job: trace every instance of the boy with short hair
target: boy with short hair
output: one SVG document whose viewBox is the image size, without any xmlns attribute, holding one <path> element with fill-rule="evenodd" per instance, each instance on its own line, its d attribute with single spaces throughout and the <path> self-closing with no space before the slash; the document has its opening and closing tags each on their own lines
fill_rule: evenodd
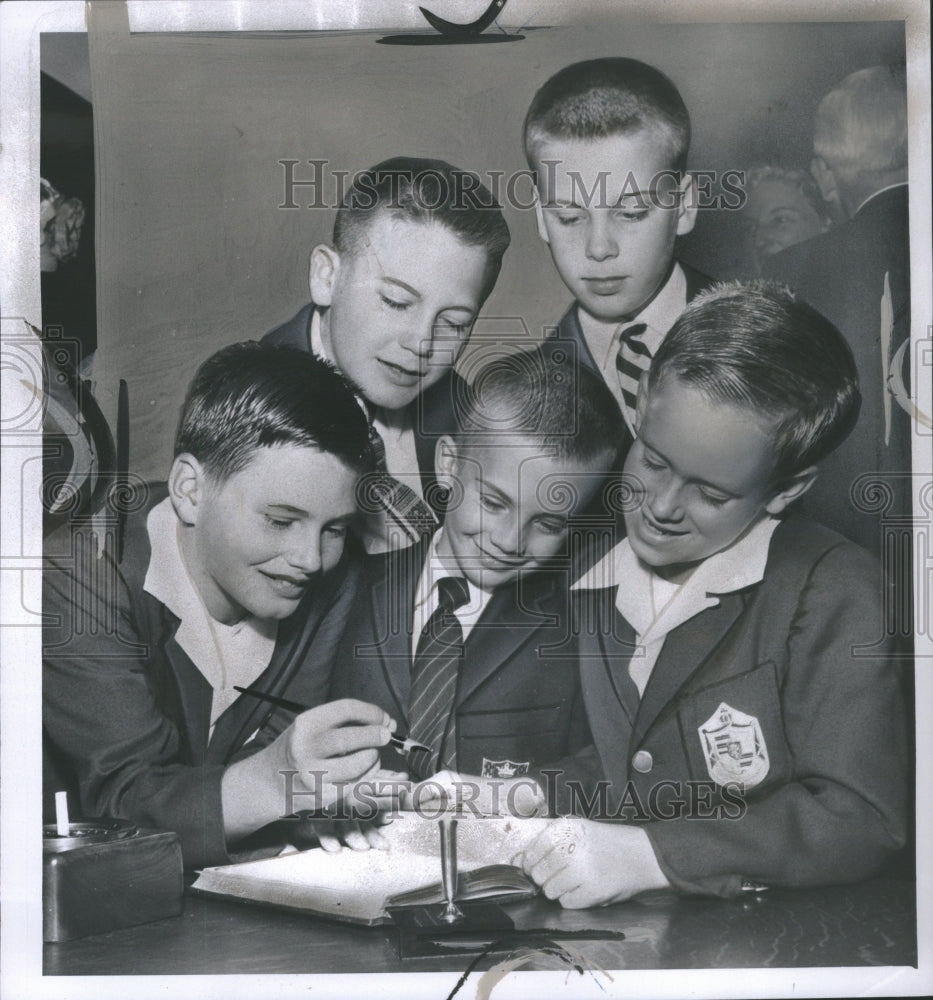
<svg viewBox="0 0 933 1000">
<path fill-rule="evenodd" d="M 685 168 L 690 138 L 690 116 L 674 84 L 657 69 L 630 58 L 602 58 L 571 64 L 550 78 L 535 95 L 525 119 L 523 137 L 526 158 L 536 177 L 538 232 L 548 245 L 558 273 L 576 299 L 557 328 L 557 339 L 573 344 L 579 363 L 601 374 L 623 411 L 630 436 L 634 436 L 638 380 L 679 313 L 711 280 L 674 259 L 675 238 L 693 230 L 697 210 L 695 184 Z"/>
<path fill-rule="evenodd" d="M 639 435 L 626 460 L 626 473 L 638 502 L 625 513 L 628 536 L 578 583 L 582 682 L 588 717 L 606 783 L 596 798 L 600 817 L 639 822 L 605 823 L 568 817 L 553 824 L 525 853 L 524 866 L 549 896 L 572 908 L 611 902 L 657 887 L 728 896 L 768 886 L 805 886 L 857 880 L 873 873 L 904 842 L 907 775 L 904 708 L 893 644 L 884 631 L 880 567 L 866 551 L 811 521 L 786 517 L 789 506 L 809 488 L 819 463 L 850 433 L 860 403 L 855 365 L 844 339 L 828 321 L 778 285 L 722 285 L 692 303 L 674 326 L 652 363 L 640 403 Z"/>
<path fill-rule="evenodd" d="M 434 451 L 438 436 L 453 430 L 453 401 L 462 389 L 453 367 L 467 341 L 478 312 L 494 286 L 511 234 L 495 200 L 475 175 L 435 159 L 396 156 L 356 176 L 337 213 L 332 244 L 320 244 L 311 251 L 309 280 L 312 299 L 293 319 L 265 336 L 266 343 L 288 343 L 330 361 L 360 388 L 377 433 L 382 467 L 416 495 L 392 503 L 407 544 L 436 525 L 430 513 L 442 511 L 435 480 Z M 399 542 L 370 522 L 366 543 L 371 551 L 383 551 Z"/>
<path fill-rule="evenodd" d="M 568 521 L 576 509 L 587 502 L 613 463 L 622 421 L 610 393 L 593 372 L 572 369 L 536 354 L 520 354 L 490 363 L 480 371 L 463 400 L 458 431 L 437 441 L 437 467 L 440 482 L 450 490 L 451 498 L 444 524 L 432 538 L 413 548 L 368 558 L 358 601 L 340 651 L 331 697 L 358 697 L 382 706 L 429 752 L 410 754 L 406 768 L 416 780 L 446 771 L 531 784 L 543 766 L 589 743 L 580 697 L 573 637 L 569 634 Z"/>
<path fill-rule="evenodd" d="M 372 773 L 393 723 L 381 709 L 358 702 L 325 705 L 333 646 L 352 598 L 355 573 L 343 555 L 347 524 L 355 514 L 356 478 L 372 467 L 367 422 L 350 385 L 326 363 L 294 349 L 242 343 L 220 350 L 201 366 L 189 389 L 181 415 L 167 487 L 144 491 L 144 504 L 127 515 L 122 554 L 110 546 L 98 555 L 91 525 L 78 522 L 46 542 L 43 701 L 47 770 L 47 796 L 65 776 L 78 788 L 71 810 L 83 816 L 127 817 L 142 826 L 178 832 L 186 866 L 220 865 L 244 838 L 287 813 L 286 774 L 293 771 L 292 797 L 300 809 L 330 805 L 338 795 L 334 783 Z M 283 726 L 268 702 L 236 692 L 236 686 L 294 699 L 296 686 L 312 709 Z M 308 771 L 327 771 L 327 780 L 317 782 Z"/>
</svg>

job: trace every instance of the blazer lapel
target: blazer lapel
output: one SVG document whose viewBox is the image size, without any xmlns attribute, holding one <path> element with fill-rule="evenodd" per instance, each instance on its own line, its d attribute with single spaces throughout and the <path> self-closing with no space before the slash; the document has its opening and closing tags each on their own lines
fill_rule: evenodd
<svg viewBox="0 0 933 1000">
<path fill-rule="evenodd" d="M 164 644 L 164 652 L 174 678 L 180 709 L 180 718 L 176 721 L 187 742 L 194 764 L 204 763 L 208 741 L 212 698 L 213 694 L 211 686 L 188 656 L 171 636 Z"/>
<path fill-rule="evenodd" d="M 376 637 L 374 649 L 369 653 L 379 655 L 386 685 L 397 706 L 397 717 L 407 728 L 411 681 L 411 668 L 412 622 L 415 593 L 423 566 L 427 546 L 426 542 L 391 554 L 386 563 L 386 572 L 378 574 L 371 590 L 372 635 Z"/>
<path fill-rule="evenodd" d="M 584 700 L 594 743 L 598 747 L 605 776 L 612 781 L 624 781 L 626 775 L 630 737 L 638 709 L 638 692 L 628 673 L 629 664 L 636 647 L 634 630 L 615 610 L 616 586 L 581 593 L 575 632 L 578 638 L 579 658 Z"/>
<path fill-rule="evenodd" d="M 735 593 L 722 595 L 717 606 L 704 610 L 668 634 L 642 697 L 633 736 L 633 746 L 638 744 L 665 708 L 671 704 L 678 691 L 702 668 L 738 617 L 744 606 L 742 597 Z"/>
</svg>

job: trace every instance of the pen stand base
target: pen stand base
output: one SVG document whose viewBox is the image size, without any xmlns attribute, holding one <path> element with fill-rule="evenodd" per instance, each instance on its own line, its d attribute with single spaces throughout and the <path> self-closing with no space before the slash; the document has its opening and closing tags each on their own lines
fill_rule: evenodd
<svg viewBox="0 0 933 1000">
<path fill-rule="evenodd" d="M 126 837 L 109 831 L 87 835 L 88 824 L 72 823 L 73 836 L 57 839 L 46 831 L 43 855 L 43 928 L 45 942 L 60 942 L 175 916 L 182 912 L 184 883 L 180 844 L 175 833 L 133 829 Z"/>
<path fill-rule="evenodd" d="M 483 952 L 490 943 L 514 930 L 514 923 L 498 904 L 487 902 L 457 902 L 464 916 L 455 922 L 448 922 L 443 919 L 445 904 L 389 908 L 389 916 L 399 932 L 399 958 L 424 957 L 454 952 L 463 954 Z M 444 942 L 445 938 L 451 939 L 448 947 Z"/>
</svg>

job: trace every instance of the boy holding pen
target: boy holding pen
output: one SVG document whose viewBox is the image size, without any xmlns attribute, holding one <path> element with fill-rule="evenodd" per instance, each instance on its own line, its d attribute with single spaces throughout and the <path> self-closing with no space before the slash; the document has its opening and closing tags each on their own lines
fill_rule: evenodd
<svg viewBox="0 0 933 1000">
<path fill-rule="evenodd" d="M 378 749 L 389 741 L 394 724 L 383 709 L 354 700 L 325 704 L 331 656 L 353 594 L 355 570 L 343 552 L 349 523 L 355 515 L 356 478 L 373 468 L 367 421 L 351 387 L 331 366 L 300 350 L 243 343 L 220 350 L 201 366 L 190 387 L 181 413 L 168 485 L 147 491 L 141 509 L 128 513 L 121 554 L 108 545 L 100 555 L 89 525 L 78 523 L 47 540 L 43 606 L 45 616 L 43 694 L 47 797 L 66 780 L 77 790 L 72 810 L 86 816 L 123 817 L 143 826 L 178 832 L 186 866 L 220 865 L 249 843 L 246 838 L 282 817 L 288 794 L 307 810 L 331 805 L 339 794 L 335 784 L 378 774 Z M 286 698 L 299 681 L 304 701 L 313 707 L 285 727 L 268 724 L 274 708 L 264 700 L 239 694 L 243 687 Z M 322 781 L 309 772 L 327 772 Z"/>
</svg>

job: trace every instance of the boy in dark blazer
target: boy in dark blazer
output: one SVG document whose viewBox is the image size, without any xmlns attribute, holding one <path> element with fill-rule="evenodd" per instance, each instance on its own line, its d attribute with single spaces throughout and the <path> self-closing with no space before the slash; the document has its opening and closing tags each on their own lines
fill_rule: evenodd
<svg viewBox="0 0 933 1000">
<path fill-rule="evenodd" d="M 811 886 L 866 878 L 904 843 L 908 765 L 899 659 L 883 624 L 885 594 L 880 567 L 865 550 L 817 524 L 787 517 L 788 508 L 813 483 L 817 464 L 843 440 L 857 419 L 859 398 L 854 360 L 842 336 L 827 320 L 779 286 L 730 284 L 711 291 L 689 306 L 665 340 L 645 379 L 638 436 L 624 467 L 636 502 L 626 513 L 627 538 L 575 585 L 583 694 L 604 784 L 575 800 L 591 818 L 558 819 L 526 850 L 523 865 L 549 896 L 572 908 L 614 902 L 645 890 L 665 888 L 727 896 L 771 886 Z"/>
<path fill-rule="evenodd" d="M 537 787 L 527 777 L 589 743 L 581 700 L 573 639 L 568 630 L 568 521 L 576 508 L 588 501 L 614 459 L 622 421 L 610 393 L 597 376 L 584 370 L 569 378 L 561 366 L 544 366 L 539 355 L 521 354 L 495 361 L 479 372 L 464 400 L 457 433 L 438 440 L 436 461 L 440 481 L 451 493 L 444 524 L 432 538 L 414 548 L 368 559 L 359 596 L 337 658 L 331 698 L 357 697 L 381 706 L 430 751 L 412 753 L 407 763 L 385 755 L 385 766 L 409 770 L 413 778 L 428 778 L 440 771 L 473 776 L 472 788 L 484 787 L 482 778 Z M 481 792 L 479 808 L 493 805 Z"/>
<path fill-rule="evenodd" d="M 282 774 L 293 773 L 292 798 L 301 809 L 329 806 L 339 796 L 335 782 L 375 775 L 376 749 L 388 740 L 392 721 L 381 709 L 358 702 L 326 705 L 329 664 L 354 592 L 355 564 L 343 556 L 347 524 L 354 515 L 356 477 L 372 467 L 367 422 L 352 389 L 328 364 L 297 350 L 246 343 L 224 348 L 201 366 L 185 398 L 167 487 L 144 491 L 140 508 L 128 515 L 122 547 L 98 538 L 99 524 L 76 523 L 46 541 L 43 601 L 43 712 L 47 796 L 73 782 L 72 812 L 84 816 L 123 817 L 141 826 L 178 832 L 186 867 L 222 864 L 255 832 L 292 811 Z M 288 698 L 297 687 L 312 708 L 283 726 L 268 702 L 237 692 L 237 686 Z M 319 768 L 327 780 L 307 782 L 308 772 Z"/>
<path fill-rule="evenodd" d="M 523 139 L 526 158 L 536 178 L 536 212 L 539 235 L 548 245 L 556 268 L 575 300 L 556 329 L 556 340 L 569 345 L 578 363 L 601 374 L 625 415 L 629 444 L 635 428 L 635 407 L 639 377 L 682 309 L 711 280 L 674 258 L 676 236 L 690 233 L 696 221 L 697 193 L 694 178 L 685 170 L 690 139 L 690 117 L 676 86 L 660 71 L 637 60 L 622 57 L 594 59 L 569 65 L 552 76 L 535 94 L 524 122 Z"/>
<path fill-rule="evenodd" d="M 453 403 L 463 386 L 453 370 L 479 311 L 495 284 L 511 234 L 494 197 L 475 175 L 434 159 L 395 157 L 357 175 L 337 211 L 332 244 L 320 244 L 311 251 L 309 281 L 312 300 L 293 319 L 267 334 L 264 343 L 293 345 L 328 360 L 357 385 L 368 407 L 387 471 L 440 514 L 442 510 L 435 480 L 434 453 L 438 437 L 453 430 Z M 371 519 L 366 540 L 369 551 L 381 551 L 412 539 L 391 538 Z"/>
</svg>

